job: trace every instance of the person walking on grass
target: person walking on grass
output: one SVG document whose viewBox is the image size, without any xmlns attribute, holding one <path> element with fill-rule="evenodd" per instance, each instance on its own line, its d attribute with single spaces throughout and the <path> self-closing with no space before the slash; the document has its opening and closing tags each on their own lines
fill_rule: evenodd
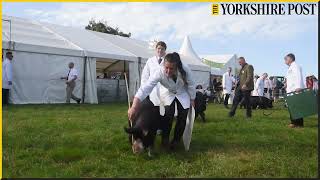
<svg viewBox="0 0 320 180">
<path fill-rule="evenodd" d="M 66 103 L 69 104 L 71 99 L 75 100 L 79 105 L 81 100 L 81 99 L 77 97 L 73 94 L 73 91 L 76 85 L 76 82 L 75 82 L 78 77 L 78 73 L 76 69 L 74 68 L 74 64 L 75 63 L 71 62 L 68 64 L 69 70 L 67 76 L 63 77 L 60 78 L 66 80 L 66 86 L 67 84 L 66 91 L 66 95 L 67 93 L 66 99 Z"/>
<path fill-rule="evenodd" d="M 232 70 L 232 68 L 230 67 L 228 67 L 228 71 L 227 72 L 223 74 L 222 81 L 223 93 L 225 96 L 224 100 L 224 104 L 225 108 L 229 109 L 228 105 L 228 101 L 231 94 L 232 89 L 233 85 L 235 82 L 235 80 L 231 74 Z"/>
<path fill-rule="evenodd" d="M 242 99 L 243 98 L 244 98 L 245 106 L 247 107 L 246 110 L 246 115 L 247 119 L 252 117 L 252 112 L 250 102 L 250 98 L 251 92 L 254 88 L 253 76 L 254 70 L 253 66 L 246 63 L 246 61 L 244 57 L 239 57 L 238 60 L 240 66 L 242 67 L 239 74 L 240 80 L 237 84 L 235 91 L 235 96 L 233 102 L 232 107 L 229 113 L 229 117 L 233 117 L 235 114 L 238 105 Z"/>
<path fill-rule="evenodd" d="M 12 86 L 12 63 L 13 57 L 12 52 L 8 52 L 7 51 L 6 56 L 5 60 L 2 63 L 2 104 L 4 105 L 8 105 L 9 103 L 9 93 Z"/>
</svg>

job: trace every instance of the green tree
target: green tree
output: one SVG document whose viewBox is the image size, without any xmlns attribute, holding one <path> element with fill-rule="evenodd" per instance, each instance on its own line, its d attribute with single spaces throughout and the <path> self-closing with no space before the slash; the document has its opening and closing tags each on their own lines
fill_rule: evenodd
<svg viewBox="0 0 320 180">
<path fill-rule="evenodd" d="M 88 25 L 84 28 L 86 29 L 99 32 L 110 34 L 117 35 L 125 37 L 130 37 L 131 35 L 130 31 L 128 34 L 127 34 L 121 31 L 120 31 L 118 27 L 114 28 L 108 25 L 107 22 L 108 21 L 97 21 L 93 19 L 91 20 L 90 20 Z"/>
</svg>

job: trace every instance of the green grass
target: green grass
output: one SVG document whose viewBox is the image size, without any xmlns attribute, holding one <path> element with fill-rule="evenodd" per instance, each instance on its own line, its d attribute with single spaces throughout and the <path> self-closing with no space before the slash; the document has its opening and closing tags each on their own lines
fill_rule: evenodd
<svg viewBox="0 0 320 180">
<path fill-rule="evenodd" d="M 227 117 L 227 110 L 221 105 L 209 104 L 207 111 L 208 123 L 195 122 L 190 152 L 185 152 L 182 144 L 176 152 L 165 152 L 159 147 L 160 135 L 157 139 L 154 157 L 150 159 L 146 154 L 134 155 L 128 143 L 127 135 L 123 132 L 123 127 L 127 125 L 127 104 L 112 104 L 108 105 L 14 105 L 3 109 L 3 177 L 14 177 L 301 177 L 318 177 L 318 156 L 317 152 L 318 142 L 318 128 L 317 115 L 305 119 L 305 127 L 301 129 L 288 129 L 289 115 L 286 109 L 277 107 L 270 116 L 264 116 L 261 110 L 253 111 L 253 118 L 248 122 L 244 117 L 244 110 L 238 110 L 236 116 L 232 119 Z"/>
</svg>

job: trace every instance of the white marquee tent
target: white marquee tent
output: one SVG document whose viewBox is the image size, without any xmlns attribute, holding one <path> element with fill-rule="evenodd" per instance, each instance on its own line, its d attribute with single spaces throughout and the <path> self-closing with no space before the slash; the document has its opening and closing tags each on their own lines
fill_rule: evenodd
<svg viewBox="0 0 320 180">
<path fill-rule="evenodd" d="M 184 63 L 188 64 L 193 73 L 194 78 L 196 85 L 200 84 L 204 87 L 202 88 L 206 88 L 209 86 L 210 76 L 210 67 L 202 62 L 201 60 L 195 52 L 194 49 L 193 49 L 188 36 L 186 36 L 180 49 L 179 53 L 181 57 L 181 59 Z"/>
<path fill-rule="evenodd" d="M 240 67 L 237 61 L 237 55 L 235 54 L 228 54 L 224 55 L 200 55 L 201 58 L 203 62 L 211 67 L 211 74 L 214 75 L 222 75 L 226 72 L 228 67 L 231 67 L 232 69 L 232 74 L 237 74 L 237 72 L 240 68 Z"/>
<path fill-rule="evenodd" d="M 129 38 L 123 38 L 115 35 L 113 40 L 104 38 L 92 31 L 43 23 L 16 17 L 6 16 L 2 16 L 2 38 L 3 52 L 8 49 L 14 52 L 13 69 L 13 87 L 10 100 L 15 104 L 38 103 L 61 103 L 65 102 L 65 86 L 64 81 L 60 80 L 60 76 L 65 76 L 67 72 L 67 63 L 74 62 L 80 76 L 77 81 L 77 85 L 74 92 L 77 97 L 85 97 L 83 102 L 90 103 L 97 103 L 96 78 L 97 61 L 101 61 L 106 66 L 119 61 L 125 61 L 128 66 L 123 68 L 128 70 L 131 96 L 139 84 L 139 72 L 138 68 L 146 59 L 146 57 L 141 57 L 142 53 L 138 49 L 145 49 L 143 56 L 151 56 L 147 43 Z"/>
<path fill-rule="evenodd" d="M 74 62 L 79 74 L 74 94 L 79 97 L 84 97 L 84 103 L 98 103 L 96 81 L 97 72 L 110 68 L 127 72 L 129 77 L 129 88 L 131 99 L 134 94 L 140 85 L 140 75 L 146 60 L 154 55 L 153 50 L 149 48 L 149 43 L 144 41 L 81 29 L 39 22 L 22 18 L 2 15 L 2 37 L 3 55 L 8 49 L 14 52 L 13 68 L 13 87 L 11 91 L 10 101 L 15 104 L 40 103 L 61 103 L 65 102 L 65 82 L 59 78 L 66 75 L 68 70 L 67 66 L 69 62 Z M 195 77 L 196 83 L 207 87 L 209 83 L 210 67 L 204 64 L 194 51 L 188 37 L 186 37 L 181 47 L 180 51 L 182 60 L 188 64 L 193 72 Z"/>
</svg>

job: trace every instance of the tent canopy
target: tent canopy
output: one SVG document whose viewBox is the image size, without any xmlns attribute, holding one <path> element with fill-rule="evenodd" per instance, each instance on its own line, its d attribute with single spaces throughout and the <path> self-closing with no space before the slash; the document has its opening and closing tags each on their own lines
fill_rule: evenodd
<svg viewBox="0 0 320 180">
<path fill-rule="evenodd" d="M 211 68 L 211 74 L 216 75 L 223 75 L 224 72 L 226 72 L 227 68 L 230 67 L 232 68 L 232 72 L 235 74 L 236 74 L 238 69 L 240 69 L 240 67 L 238 63 L 237 62 L 237 55 L 235 54 L 224 54 L 220 55 L 200 55 L 200 56 L 205 64 L 209 65 Z"/>
<path fill-rule="evenodd" d="M 195 52 L 192 46 L 188 36 L 187 35 L 184 39 L 183 43 L 179 51 L 179 53 L 181 56 L 182 61 L 189 65 L 192 70 L 204 71 L 205 72 L 210 72 L 210 67 L 207 65 L 201 62 L 201 60 L 197 54 Z"/>
<path fill-rule="evenodd" d="M 183 62 L 189 65 L 190 68 L 193 72 L 194 80 L 196 84 L 197 85 L 201 85 L 205 88 L 209 85 L 210 75 L 210 67 L 202 63 L 201 60 L 195 52 L 192 46 L 188 36 L 187 35 L 184 39 L 184 41 L 180 49 L 179 53 L 181 57 L 182 62 Z"/>
<path fill-rule="evenodd" d="M 83 56 L 83 49 L 66 40 L 66 39 L 61 36 L 59 36 L 53 32 L 49 30 L 37 22 L 20 18 L 8 16 L 3 15 L 2 20 L 2 34 L 3 38 L 2 41 L 3 49 L 12 49 L 22 51 L 41 53 L 61 54 L 65 55 L 74 56 Z"/>
</svg>

